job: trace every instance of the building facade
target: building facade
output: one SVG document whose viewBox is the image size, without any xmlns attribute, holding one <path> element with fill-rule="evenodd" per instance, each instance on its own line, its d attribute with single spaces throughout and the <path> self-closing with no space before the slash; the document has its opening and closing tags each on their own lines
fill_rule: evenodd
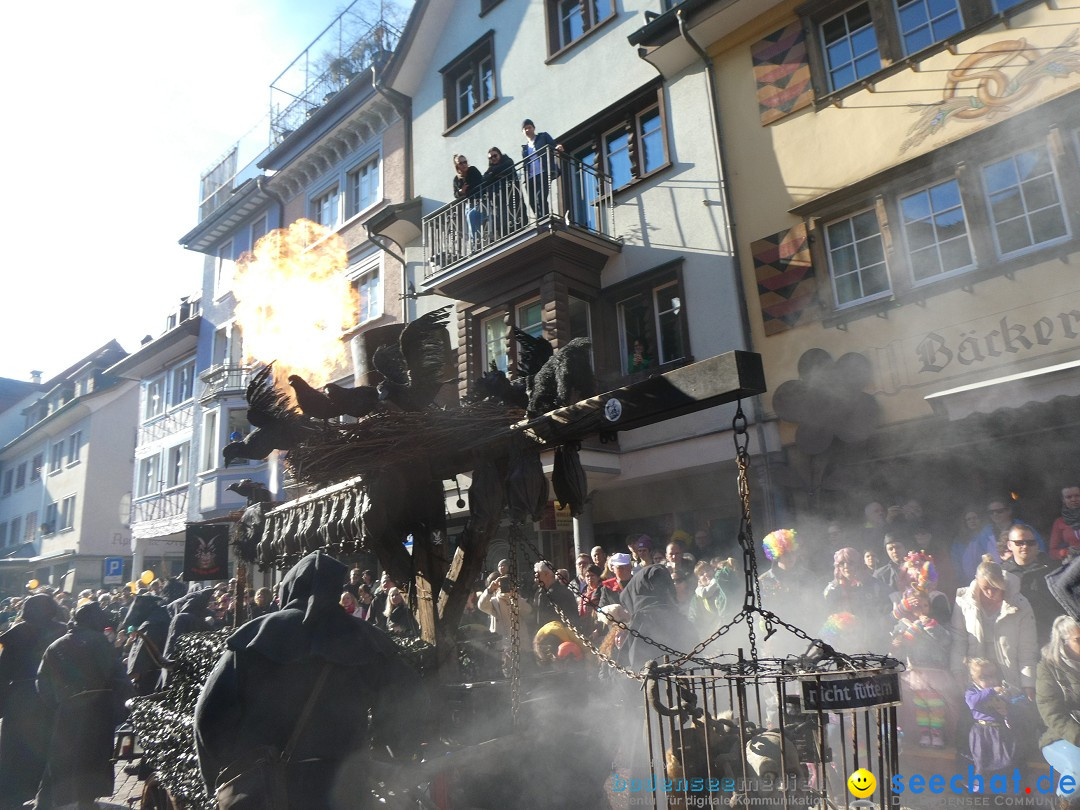
<svg viewBox="0 0 1080 810">
<path fill-rule="evenodd" d="M 718 171 L 717 141 L 702 99 L 706 78 L 702 70 L 665 78 L 626 42 L 651 4 L 539 3 L 417 3 L 399 49 L 386 73 L 385 84 L 410 99 L 415 192 L 422 205 L 422 235 L 408 247 L 410 281 L 419 296 L 412 316 L 447 302 L 455 303 L 459 394 L 491 366 L 516 374 L 518 353 L 508 330 L 513 326 L 560 347 L 577 336 L 591 339 L 598 390 L 606 390 L 746 345 L 740 290 Z M 541 523 L 544 552 L 566 564 L 575 545 L 621 547 L 627 534 L 651 534 L 662 544 L 675 529 L 712 531 L 715 540 L 732 541 L 738 512 L 730 426 L 733 409 L 724 406 L 621 434 L 616 445 L 586 446 L 582 458 L 592 491 L 589 510 L 579 519 Z M 486 176 L 480 185 L 455 198 L 456 161 L 462 157 Z M 526 151 L 525 119 L 552 139 L 536 138 L 536 152 Z M 498 174 L 500 155 L 514 165 Z M 496 543 L 493 559 L 506 548 Z"/>
<path fill-rule="evenodd" d="M 855 517 L 869 500 L 892 504 L 914 496 L 942 520 L 941 533 L 958 533 L 965 504 L 974 503 L 981 514 L 992 496 L 1018 500 L 1024 518 L 1045 531 L 1059 511 L 1059 487 L 1076 480 L 1077 388 L 1080 353 L 1077 258 L 1080 230 L 1080 49 L 1080 14 L 1075 7 L 1028 0 L 889 0 L 882 2 L 686 2 L 647 24 L 631 37 L 666 74 L 699 59 L 690 39 L 705 49 L 717 82 L 712 102 L 725 133 L 725 154 L 754 347 L 762 353 L 771 384 L 765 407 L 779 419 L 785 448 L 774 478 L 800 513 Z"/>
<path fill-rule="evenodd" d="M 126 500 L 130 487 L 138 389 L 133 382 L 110 372 L 110 368 L 127 353 L 113 340 L 46 382 L 18 404 L 20 423 L 0 450 L 0 518 L 7 552 L 0 562 L 3 589 L 6 595 L 22 595 L 29 580 L 73 590 L 102 586 L 104 558 L 127 555 L 130 547 Z"/>
</svg>

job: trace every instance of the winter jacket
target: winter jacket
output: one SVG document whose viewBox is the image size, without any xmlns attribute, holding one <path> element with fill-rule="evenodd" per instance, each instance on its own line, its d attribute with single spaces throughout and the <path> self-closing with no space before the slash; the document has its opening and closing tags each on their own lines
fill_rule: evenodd
<svg viewBox="0 0 1080 810">
<path fill-rule="evenodd" d="M 1020 582 L 1015 576 L 1006 575 L 1007 588 L 999 613 L 994 623 L 994 658 L 1000 669 L 1004 680 L 1013 687 L 1028 688 L 1035 686 L 1035 670 L 1039 655 L 1037 643 L 1035 618 L 1030 604 L 1020 592 Z M 958 676 L 959 682 L 966 683 L 969 678 L 964 659 L 979 655 L 983 640 L 983 629 L 975 596 L 976 585 L 974 579 L 968 587 L 958 589 L 956 602 L 952 617 L 952 633 L 951 668 Z"/>
<path fill-rule="evenodd" d="M 1038 744 L 1043 747 L 1059 740 L 1065 740 L 1075 746 L 1080 746 L 1080 721 L 1073 716 L 1073 712 L 1080 712 L 1080 670 L 1044 657 L 1038 664 L 1036 690 L 1036 704 L 1043 721 L 1047 727 Z"/>
<path fill-rule="evenodd" d="M 1050 592 L 1046 582 L 1046 575 L 1060 567 L 1044 554 L 1039 554 L 1034 562 L 1022 567 L 1011 559 L 1002 563 L 1003 570 L 1016 576 L 1020 581 L 1020 592 L 1029 602 L 1035 616 L 1039 645 L 1049 642 L 1051 629 L 1054 621 L 1064 611 Z"/>
<path fill-rule="evenodd" d="M 509 596 L 502 593 L 493 594 L 485 589 L 477 599 L 477 608 L 490 616 L 490 631 L 504 638 L 510 638 L 512 614 Z M 532 614 L 532 607 L 527 600 L 519 594 L 517 600 L 519 620 Z"/>
</svg>

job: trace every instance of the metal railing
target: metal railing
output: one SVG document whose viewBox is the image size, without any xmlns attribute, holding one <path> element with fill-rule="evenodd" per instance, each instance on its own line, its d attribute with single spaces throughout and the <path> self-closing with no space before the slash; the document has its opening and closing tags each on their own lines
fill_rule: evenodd
<svg viewBox="0 0 1080 810">
<path fill-rule="evenodd" d="M 363 6 L 355 1 L 330 24 L 271 84 L 271 138 L 274 145 L 300 127 L 309 116 L 352 81 L 389 56 L 397 46 L 401 32 L 385 18 L 372 22 L 359 13 Z"/>
<path fill-rule="evenodd" d="M 188 505 L 189 487 L 185 484 L 164 492 L 140 498 L 133 502 L 131 508 L 131 523 L 133 524 L 169 518 L 186 518 Z"/>
<path fill-rule="evenodd" d="M 238 365 L 221 364 L 210 368 L 200 374 L 199 378 L 202 384 L 202 389 L 199 395 L 199 401 L 204 403 L 212 399 L 228 395 L 243 394 L 248 382 L 250 373 L 250 367 Z"/>
<path fill-rule="evenodd" d="M 549 222 L 561 222 L 567 226 L 614 239 L 614 207 L 610 177 L 591 164 L 580 161 L 547 146 L 537 153 L 516 163 L 502 173 L 485 172 L 485 180 L 479 189 L 470 189 L 468 196 L 453 201 L 424 218 L 423 227 L 426 258 L 425 279 L 475 256 L 529 228 Z"/>
</svg>

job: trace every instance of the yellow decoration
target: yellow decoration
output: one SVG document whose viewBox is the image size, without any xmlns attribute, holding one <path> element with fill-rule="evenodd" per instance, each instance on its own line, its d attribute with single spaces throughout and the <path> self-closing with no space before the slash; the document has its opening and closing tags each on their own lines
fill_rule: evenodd
<svg viewBox="0 0 1080 810">
<path fill-rule="evenodd" d="M 140 577 L 140 582 L 144 585 L 148 586 L 155 580 L 155 575 L 153 571 L 148 569 L 148 570 L 143 571 Z"/>
<path fill-rule="evenodd" d="M 37 579 L 32 579 L 28 581 L 27 586 L 28 589 L 33 590 L 39 587 L 41 585 Z"/>
</svg>

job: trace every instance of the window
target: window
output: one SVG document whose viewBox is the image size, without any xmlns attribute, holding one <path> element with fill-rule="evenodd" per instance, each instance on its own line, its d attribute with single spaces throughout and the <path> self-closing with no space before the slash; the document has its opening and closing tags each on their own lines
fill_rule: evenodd
<svg viewBox="0 0 1080 810">
<path fill-rule="evenodd" d="M 52 445 L 50 455 L 50 473 L 56 473 L 62 469 L 64 460 L 64 442 L 57 442 Z"/>
<path fill-rule="evenodd" d="M 51 534 L 57 530 L 58 526 L 59 506 L 55 503 L 49 503 L 46 507 L 44 524 L 42 528 L 43 534 Z"/>
<path fill-rule="evenodd" d="M 916 284 L 972 268 L 974 260 L 957 179 L 950 180 L 900 198 L 900 209 L 913 280 Z"/>
<path fill-rule="evenodd" d="M 358 273 L 352 283 L 357 295 L 357 313 L 356 324 L 363 324 L 381 316 L 383 312 L 383 306 L 380 268 L 378 258 L 367 267 L 369 268 Z"/>
<path fill-rule="evenodd" d="M 137 491 L 138 496 L 145 496 L 154 494 L 158 492 L 160 487 L 160 455 L 156 454 L 148 457 L 141 460 L 139 466 L 139 477 Z"/>
<path fill-rule="evenodd" d="M 195 362 L 193 360 L 174 369 L 171 373 L 171 384 L 169 394 L 169 405 L 176 406 L 191 399 L 193 395 L 195 371 Z"/>
<path fill-rule="evenodd" d="M 882 64 L 878 48 L 877 37 L 871 16 L 869 3 L 861 3 L 826 21 L 821 26 L 821 36 L 830 90 L 835 90 L 846 86 L 879 70 Z"/>
<path fill-rule="evenodd" d="M 189 474 L 190 443 L 185 443 L 172 447 L 168 452 L 169 468 L 168 466 L 167 487 L 173 487 L 188 484 Z"/>
<path fill-rule="evenodd" d="M 549 39 L 551 53 L 555 53 L 571 45 L 601 23 L 611 18 L 615 12 L 612 0 L 546 0 L 549 26 Z"/>
<path fill-rule="evenodd" d="M 443 75 L 446 127 L 449 128 L 473 114 L 496 99 L 496 82 L 493 49 L 493 33 L 489 32 L 439 72 Z"/>
<path fill-rule="evenodd" d="M 4 471 L 2 491 L 3 496 L 9 496 L 13 490 L 14 471 L 11 469 Z"/>
<path fill-rule="evenodd" d="M 8 522 L 0 522 L 0 548 L 8 545 Z"/>
<path fill-rule="evenodd" d="M 33 456 L 31 467 L 30 478 L 31 482 L 39 481 L 42 476 L 44 464 L 44 453 Z"/>
<path fill-rule="evenodd" d="M 617 290 L 617 314 L 619 330 L 619 353 L 623 373 L 636 373 L 689 357 L 689 350 L 684 299 L 678 274 L 674 269 L 654 274 L 628 285 L 625 292 Z"/>
<path fill-rule="evenodd" d="M 379 165 L 379 158 L 376 156 L 347 174 L 348 206 L 348 215 L 352 216 L 372 206 L 378 201 L 380 188 Z"/>
<path fill-rule="evenodd" d="M 81 452 L 81 430 L 70 435 L 68 442 L 68 465 L 79 463 Z"/>
<path fill-rule="evenodd" d="M 249 430 L 250 426 L 247 419 L 247 409 L 233 408 L 228 411 L 228 441 L 233 441 L 242 440 Z M 245 459 L 237 459 L 229 464 L 235 466 L 251 463 Z M 217 458 L 222 458 L 219 454 Z"/>
<path fill-rule="evenodd" d="M 961 31 L 963 24 L 957 0 L 897 0 L 897 13 L 904 54 L 912 54 Z"/>
<path fill-rule="evenodd" d="M 251 248 L 254 252 L 257 243 L 268 231 L 268 219 L 266 214 L 264 214 L 254 221 L 250 227 L 250 242 Z"/>
<path fill-rule="evenodd" d="M 833 222 L 826 226 L 827 252 L 836 305 L 841 307 L 889 294 L 890 286 L 880 228 L 875 210 L 869 209 L 844 219 Z"/>
<path fill-rule="evenodd" d="M 1041 145 L 984 166 L 982 172 L 998 253 L 1003 257 L 1021 252 L 1035 246 L 1061 240 L 1069 235 L 1055 172 L 1047 148 Z"/>
<path fill-rule="evenodd" d="M 215 366 L 223 365 L 226 361 L 228 345 L 228 335 L 226 329 L 223 327 L 216 330 L 213 337 L 212 356 L 212 365 Z"/>
<path fill-rule="evenodd" d="M 216 469 L 219 456 L 219 442 L 217 433 L 218 415 L 217 411 L 206 411 L 202 423 L 202 455 L 201 470 L 206 471 Z"/>
<path fill-rule="evenodd" d="M 20 536 L 21 522 L 21 517 L 13 517 L 10 523 L 9 533 L 10 543 L 12 544 L 17 543 Z"/>
<path fill-rule="evenodd" d="M 619 189 L 661 170 L 669 165 L 663 91 L 656 83 L 650 85 L 621 100 L 562 138 L 566 151 L 585 167 L 598 165 L 610 179 L 611 189 Z M 598 209 L 603 198 L 602 189 L 593 175 L 583 168 L 572 173 L 570 185 L 575 222 L 587 225 L 598 224 L 603 212 Z"/>
<path fill-rule="evenodd" d="M 569 306 L 570 339 L 582 337 L 591 339 L 591 318 L 589 302 L 571 295 L 568 297 Z"/>
<path fill-rule="evenodd" d="M 165 377 L 158 378 L 144 383 L 145 400 L 144 407 L 144 419 L 150 419 L 159 416 L 164 412 L 165 404 Z"/>
<path fill-rule="evenodd" d="M 18 490 L 24 488 L 26 483 L 27 477 L 28 466 L 27 462 L 22 462 L 17 466 L 15 476 L 15 489 Z"/>
<path fill-rule="evenodd" d="M 235 266 L 234 244 L 232 240 L 228 240 L 218 248 L 215 270 L 215 297 L 219 298 L 231 290 Z"/>
<path fill-rule="evenodd" d="M 482 372 L 486 372 L 491 368 L 492 362 L 501 371 L 506 372 L 508 367 L 508 357 L 507 332 L 505 315 L 499 315 L 486 319 L 482 323 L 482 332 L 484 344 L 484 353 L 482 367 Z"/>
<path fill-rule="evenodd" d="M 30 542 L 34 540 L 36 531 L 38 527 L 38 514 L 36 511 L 32 511 L 26 516 L 24 530 L 24 534 L 23 538 L 24 542 Z"/>
<path fill-rule="evenodd" d="M 63 499 L 60 509 L 59 526 L 59 530 L 68 530 L 73 528 L 74 517 L 75 513 L 75 495 L 71 495 Z"/>
<path fill-rule="evenodd" d="M 338 189 L 336 185 L 311 200 L 310 207 L 311 219 L 330 229 L 336 228 L 339 223 L 339 210 Z"/>
<path fill-rule="evenodd" d="M 539 298 L 517 306 L 515 324 L 518 328 L 534 337 L 543 337 L 543 307 L 541 302 Z"/>
</svg>

